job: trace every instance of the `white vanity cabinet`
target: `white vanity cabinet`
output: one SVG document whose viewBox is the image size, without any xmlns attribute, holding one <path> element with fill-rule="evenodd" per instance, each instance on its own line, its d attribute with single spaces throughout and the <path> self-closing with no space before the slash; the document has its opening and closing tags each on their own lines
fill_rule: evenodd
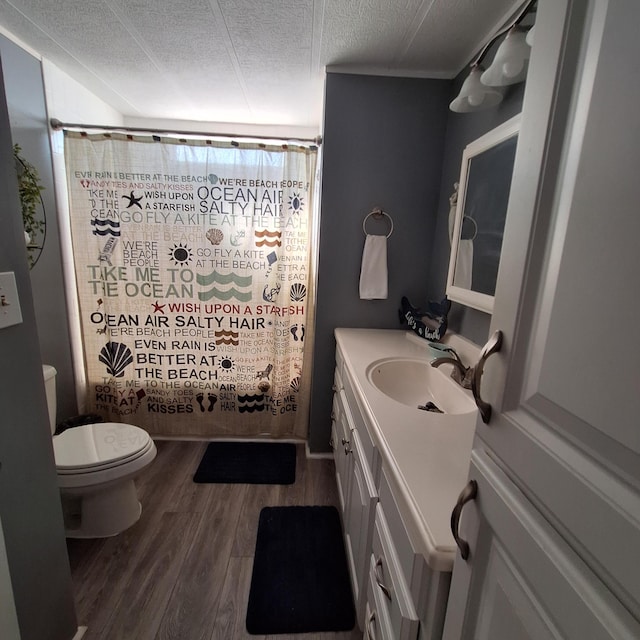
<svg viewBox="0 0 640 640">
<path fill-rule="evenodd" d="M 350 374 L 341 342 L 354 352 L 348 352 L 353 367 L 355 352 L 362 352 L 352 341 L 358 330 L 341 330 L 336 351 L 331 444 L 333 449 L 346 548 L 359 626 L 367 638 L 378 640 L 437 640 L 441 638 L 455 546 L 452 537 L 430 560 L 436 567 L 430 567 L 416 531 L 425 526 L 417 522 L 421 516 L 407 513 L 407 501 L 411 502 L 411 488 L 404 484 L 393 470 L 407 453 L 386 445 L 378 423 L 371 415 L 370 397 L 362 388 L 362 376 L 356 378 Z M 405 413 L 392 411 L 384 420 L 386 426 L 409 438 L 409 450 L 418 454 L 425 443 L 417 439 L 414 448 Z M 379 332 L 366 334 L 358 333 L 358 337 L 366 343 L 368 338 L 379 344 L 391 338 L 390 354 L 409 344 L 401 332 Z M 420 462 L 425 458 L 421 456 L 412 464 L 420 483 L 422 478 Z M 471 440 L 461 455 L 468 456 Z M 415 427 L 419 431 L 427 427 L 428 422 Z M 443 511 L 440 516 L 446 520 L 449 512 Z M 367 350 L 374 358 L 375 348 Z"/>
</svg>

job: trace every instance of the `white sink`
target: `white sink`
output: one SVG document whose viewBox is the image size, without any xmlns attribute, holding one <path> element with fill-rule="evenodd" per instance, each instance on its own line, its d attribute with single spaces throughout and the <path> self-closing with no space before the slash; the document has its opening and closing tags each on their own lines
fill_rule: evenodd
<svg viewBox="0 0 640 640">
<path fill-rule="evenodd" d="M 445 366 L 446 372 L 432 367 L 428 360 L 400 358 L 389 358 L 373 362 L 367 369 L 367 378 L 377 389 L 394 401 L 416 409 L 427 406 L 430 401 L 444 414 L 465 414 L 475 411 L 476 407 L 470 392 L 463 389 L 449 377 L 449 367 Z"/>
</svg>

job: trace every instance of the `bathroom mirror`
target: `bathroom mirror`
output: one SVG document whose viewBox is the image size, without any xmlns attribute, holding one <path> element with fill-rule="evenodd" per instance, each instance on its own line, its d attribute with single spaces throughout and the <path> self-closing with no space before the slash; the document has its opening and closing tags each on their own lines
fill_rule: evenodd
<svg viewBox="0 0 640 640">
<path fill-rule="evenodd" d="M 463 152 L 458 190 L 452 197 L 449 224 L 451 247 L 446 293 L 450 299 L 488 313 L 492 312 L 506 216 L 521 115 L 517 115 L 468 145 Z"/>
</svg>

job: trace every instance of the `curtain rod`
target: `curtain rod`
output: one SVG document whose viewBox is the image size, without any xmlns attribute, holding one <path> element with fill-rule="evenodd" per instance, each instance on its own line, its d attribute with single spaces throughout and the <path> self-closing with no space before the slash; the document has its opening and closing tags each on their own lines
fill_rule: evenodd
<svg viewBox="0 0 640 640">
<path fill-rule="evenodd" d="M 50 124 L 53 130 L 58 130 L 66 128 L 77 129 L 96 129 L 108 131 L 117 131 L 134 132 L 156 134 L 171 134 L 187 136 L 221 137 L 232 138 L 249 138 L 265 140 L 278 140 L 294 142 L 312 143 L 318 145 L 322 145 L 322 136 L 319 135 L 314 138 L 283 138 L 275 136 L 237 134 L 191 131 L 167 130 L 139 127 L 101 125 L 70 123 L 62 122 L 55 118 L 50 118 Z"/>
</svg>

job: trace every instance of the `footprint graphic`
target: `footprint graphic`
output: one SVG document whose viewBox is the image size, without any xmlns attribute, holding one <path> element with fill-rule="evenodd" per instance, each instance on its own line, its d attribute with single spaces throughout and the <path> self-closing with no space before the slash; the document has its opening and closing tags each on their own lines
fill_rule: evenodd
<svg viewBox="0 0 640 640">
<path fill-rule="evenodd" d="M 212 411 L 217 401 L 217 396 L 213 394 L 208 394 L 209 405 L 208 410 L 210 412 Z"/>
<path fill-rule="evenodd" d="M 293 336 L 294 340 L 294 341 L 298 341 L 299 339 L 297 335 L 298 327 L 298 325 L 295 325 L 291 327 L 290 331 Z"/>
<path fill-rule="evenodd" d="M 305 331 L 305 327 L 303 324 L 301 327 L 301 331 L 300 340 L 303 341 L 304 339 Z"/>
<path fill-rule="evenodd" d="M 199 405 L 202 412 L 206 411 L 205 410 L 203 403 L 204 394 L 200 393 L 196 395 L 196 399 Z"/>
</svg>

